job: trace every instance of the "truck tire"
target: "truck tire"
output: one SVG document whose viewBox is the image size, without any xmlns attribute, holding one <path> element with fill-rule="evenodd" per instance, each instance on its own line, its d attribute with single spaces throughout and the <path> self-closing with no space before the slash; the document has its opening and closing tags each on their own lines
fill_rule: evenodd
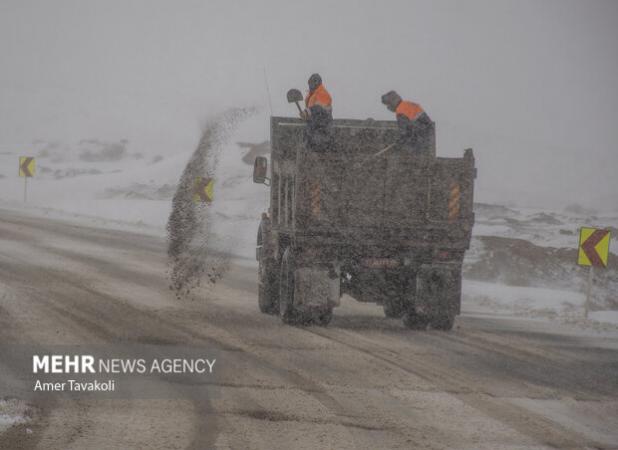
<svg viewBox="0 0 618 450">
<path fill-rule="evenodd" d="M 460 289 L 457 289 L 460 275 L 454 272 L 453 272 L 445 279 L 438 279 L 438 286 L 434 290 L 436 297 L 442 298 L 442 302 L 445 306 L 431 318 L 430 325 L 433 329 L 445 331 L 449 331 L 453 328 L 456 312 L 459 311 L 460 295 Z"/>
<path fill-rule="evenodd" d="M 428 327 L 429 319 L 426 317 L 418 314 L 412 311 L 407 311 L 403 316 L 403 322 L 406 327 L 413 330 L 424 330 Z"/>
<path fill-rule="evenodd" d="M 444 331 L 448 331 L 453 328 L 455 317 L 460 312 L 461 292 L 461 266 L 457 266 L 451 270 L 444 271 L 441 276 L 437 276 L 437 273 L 431 278 L 432 282 L 430 286 L 430 291 L 435 298 L 439 300 L 440 308 L 435 311 L 431 318 L 430 323 L 431 328 Z"/>
<path fill-rule="evenodd" d="M 386 317 L 391 318 L 401 318 L 405 314 L 406 306 L 404 299 L 400 296 L 389 296 L 384 300 L 383 307 L 384 313 Z"/>
<path fill-rule="evenodd" d="M 259 278 L 258 301 L 260 312 L 267 314 L 278 314 L 279 310 L 279 286 L 277 273 L 275 269 L 275 265 L 274 261 L 262 261 L 262 258 L 259 262 Z"/>
<path fill-rule="evenodd" d="M 429 317 L 429 324 L 432 328 L 437 330 L 448 331 L 453 328 L 455 317 L 460 312 L 461 290 L 461 266 L 442 266 L 426 267 L 423 280 L 423 290 L 422 297 L 430 300 L 431 306 L 425 300 L 426 310 Z"/>
<path fill-rule="evenodd" d="M 279 281 L 279 314 L 283 323 L 290 325 L 294 325 L 301 322 L 301 316 L 294 304 L 294 293 L 295 289 L 294 276 L 295 269 L 292 254 L 290 248 L 287 248 L 284 253 L 282 259 Z"/>
<path fill-rule="evenodd" d="M 326 326 L 331 322 L 333 314 L 333 308 L 328 308 L 315 317 L 315 323 L 320 326 Z"/>
<path fill-rule="evenodd" d="M 450 314 L 443 314 L 439 316 L 432 319 L 430 324 L 433 329 L 447 331 L 451 330 L 453 328 L 455 317 Z"/>
<path fill-rule="evenodd" d="M 384 301 L 383 307 L 384 313 L 387 318 L 397 318 L 395 319 L 401 318 L 405 313 L 405 306 L 400 299 L 394 298 L 396 299 L 388 299 Z"/>
<path fill-rule="evenodd" d="M 393 318 L 402 318 L 406 312 L 409 304 L 413 303 L 415 284 L 415 275 L 411 274 L 387 273 L 385 275 L 384 286 L 382 289 L 383 305 L 383 309 L 386 317 Z"/>
</svg>

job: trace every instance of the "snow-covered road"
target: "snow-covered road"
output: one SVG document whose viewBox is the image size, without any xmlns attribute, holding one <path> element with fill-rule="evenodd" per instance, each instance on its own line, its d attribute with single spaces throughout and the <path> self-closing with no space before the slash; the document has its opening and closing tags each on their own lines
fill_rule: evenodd
<svg viewBox="0 0 618 450">
<path fill-rule="evenodd" d="M 329 328 L 296 328 L 282 325 L 277 318 L 258 313 L 255 268 L 236 264 L 216 286 L 202 286 L 192 298 L 177 300 L 167 287 L 165 241 L 157 236 L 90 227 L 2 210 L 0 216 L 0 350 L 3 355 L 16 346 L 80 345 L 86 349 L 106 346 L 119 353 L 136 344 L 147 343 L 162 351 L 189 344 L 217 354 L 217 377 L 203 384 L 183 385 L 192 395 L 182 395 L 179 384 L 156 380 L 157 398 L 140 395 L 125 398 L 33 396 L 10 358 L 0 358 L 0 397 L 27 402 L 28 417 L 0 434 L 1 448 L 89 449 L 118 448 L 255 448 L 259 449 L 322 448 L 447 448 L 470 449 L 614 448 L 618 439 L 618 332 L 517 317 L 482 308 L 476 294 L 484 285 L 469 285 L 462 312 L 452 332 L 411 332 L 397 320 L 385 319 L 380 308 L 345 297 Z"/>
</svg>

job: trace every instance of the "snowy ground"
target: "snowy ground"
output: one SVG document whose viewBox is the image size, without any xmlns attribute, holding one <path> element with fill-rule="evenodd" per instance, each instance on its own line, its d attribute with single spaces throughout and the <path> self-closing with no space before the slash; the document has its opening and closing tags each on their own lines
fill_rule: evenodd
<svg viewBox="0 0 618 450">
<path fill-rule="evenodd" d="M 1 448 L 258 448 L 262 449 L 319 448 L 454 448 L 471 449 L 612 448 L 616 440 L 616 370 L 618 331 L 583 329 L 544 320 L 514 317 L 509 313 L 478 311 L 472 304 L 485 290 L 493 300 L 517 303 L 522 298 L 536 295 L 535 289 L 505 293 L 494 284 L 464 287 L 474 295 L 464 299 L 463 312 L 451 332 L 406 330 L 400 320 L 386 319 L 379 305 L 360 303 L 345 295 L 329 327 L 283 327 L 275 317 L 258 313 L 255 268 L 233 266 L 221 283 L 200 286 L 193 297 L 177 299 L 169 291 L 164 275 L 166 266 L 164 239 L 138 234 L 82 227 L 41 220 L 0 209 L 0 258 L 6 295 L 0 294 L 0 335 L 5 343 L 28 341 L 43 348 L 74 348 L 85 345 L 119 355 L 133 355 L 136 344 L 146 343 L 157 355 L 181 351 L 188 343 L 199 353 L 215 354 L 220 368 L 212 378 L 196 380 L 159 377 L 146 383 L 155 397 L 129 383 L 125 396 L 109 398 L 93 395 L 53 399 L 27 394 L 29 378 L 23 379 L 23 365 L 9 354 L 0 358 L 0 397 L 21 395 L 32 403 L 33 418 L 0 434 Z M 542 293 L 546 302 L 553 302 L 552 292 Z M 27 415 L 10 413 L 11 422 Z"/>
<path fill-rule="evenodd" d="M 534 319 L 547 320 L 555 320 L 582 328 L 587 328 L 599 331 L 618 330 L 618 311 L 607 311 L 601 310 L 589 312 L 587 321 L 585 317 L 585 294 L 580 292 L 530 287 L 512 286 L 496 283 L 490 283 L 472 280 L 463 280 L 463 311 L 467 314 L 509 315 Z"/>
<path fill-rule="evenodd" d="M 536 208 L 508 207 L 478 203 L 475 208 L 477 216 L 474 230 L 474 234 L 478 236 L 497 236 L 501 237 L 523 239 L 540 246 L 560 248 L 576 248 L 578 244 L 579 228 L 583 226 L 610 229 L 615 239 L 618 229 L 618 212 L 602 212 L 586 209 L 577 205 L 571 205 L 560 211 L 543 210 Z"/>
<path fill-rule="evenodd" d="M 31 419 L 30 415 L 31 413 L 25 402 L 15 399 L 0 399 L 0 434 L 12 426 L 21 424 L 25 424 Z"/>
<path fill-rule="evenodd" d="M 123 140 L 110 142 L 88 139 L 76 143 L 36 142 L 29 151 L 0 151 L 0 201 L 3 207 L 26 209 L 35 213 L 68 218 L 121 229 L 131 225 L 160 234 L 164 232 L 171 209 L 171 201 L 181 174 L 195 148 L 175 149 L 153 149 L 151 153 L 130 151 L 131 144 Z M 252 255 L 257 225 L 267 199 L 267 187 L 252 184 L 252 166 L 242 162 L 242 157 L 249 152 L 245 142 L 263 142 L 268 136 L 268 118 L 262 114 L 241 124 L 231 139 L 219 148 L 219 160 L 215 182 L 215 199 L 210 207 L 216 234 L 220 242 L 216 245 L 241 256 Z M 28 201 L 23 203 L 24 179 L 18 177 L 18 156 L 36 156 L 37 171 L 35 177 L 28 180 Z"/>
<path fill-rule="evenodd" d="M 163 235 L 171 207 L 171 200 L 182 172 L 194 149 L 131 149 L 131 142 L 87 139 L 77 142 L 36 142 L 26 151 L 17 150 L 0 152 L 0 207 L 25 210 L 32 214 L 67 219 L 90 225 L 123 229 L 137 229 L 146 233 Z M 618 224 L 618 213 L 589 211 L 575 205 L 561 211 L 553 211 L 478 203 L 476 207 L 476 221 L 473 241 L 465 262 L 464 302 L 480 310 L 571 321 L 583 314 L 585 271 L 575 265 L 574 254 L 578 244 L 578 228 L 583 225 L 610 228 L 615 240 Z M 230 139 L 221 145 L 216 172 L 214 202 L 210 207 L 216 240 L 212 246 L 235 254 L 248 263 L 253 260 L 255 236 L 260 214 L 267 206 L 268 188 L 252 183 L 248 154 L 262 148 L 268 137 L 268 119 L 263 112 L 242 123 Z M 618 277 L 616 269 L 598 272 L 598 282 L 594 288 L 591 321 L 618 322 L 618 295 Z M 17 177 L 18 156 L 37 157 L 37 176 L 28 180 L 28 202 L 23 204 L 24 179 Z M 609 263 L 617 262 L 614 255 Z"/>
</svg>

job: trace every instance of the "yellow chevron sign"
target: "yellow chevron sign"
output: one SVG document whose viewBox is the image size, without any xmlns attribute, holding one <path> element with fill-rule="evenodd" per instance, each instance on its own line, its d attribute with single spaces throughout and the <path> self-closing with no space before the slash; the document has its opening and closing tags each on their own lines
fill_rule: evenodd
<svg viewBox="0 0 618 450">
<path fill-rule="evenodd" d="M 590 266 L 606 268 L 609 255 L 609 245 L 611 236 L 609 230 L 592 228 L 593 227 L 582 227 L 580 230 L 580 235 L 578 255 L 578 265 Z"/>
<path fill-rule="evenodd" d="M 210 203 L 213 201 L 214 193 L 214 180 L 209 178 L 205 179 L 204 178 L 198 177 L 195 182 L 194 186 L 193 197 L 194 202 Z"/>
<path fill-rule="evenodd" d="M 19 177 L 33 177 L 35 174 L 35 157 L 19 157 Z"/>
</svg>

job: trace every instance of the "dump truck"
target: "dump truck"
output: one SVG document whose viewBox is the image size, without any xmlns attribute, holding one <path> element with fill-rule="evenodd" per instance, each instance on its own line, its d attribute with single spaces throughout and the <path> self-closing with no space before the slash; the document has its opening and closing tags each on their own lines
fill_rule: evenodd
<svg viewBox="0 0 618 450">
<path fill-rule="evenodd" d="M 424 149 L 400 145 L 400 132 L 395 121 L 335 119 L 328 128 L 328 142 L 319 149 L 309 143 L 310 128 L 304 120 L 286 117 L 270 117 L 271 141 L 270 165 L 267 157 L 260 156 L 255 159 L 253 181 L 270 187 L 270 202 L 268 212 L 264 212 L 257 232 L 257 251 L 259 288 L 258 301 L 261 313 L 279 315 L 283 323 L 328 325 L 343 293 L 358 301 L 382 304 L 386 317 L 401 318 L 407 328 L 450 330 L 460 310 L 463 254 L 469 247 L 474 220 L 473 195 L 476 167 L 472 149 L 465 149 L 461 158 L 436 157 L 434 123 L 420 142 Z"/>
</svg>

